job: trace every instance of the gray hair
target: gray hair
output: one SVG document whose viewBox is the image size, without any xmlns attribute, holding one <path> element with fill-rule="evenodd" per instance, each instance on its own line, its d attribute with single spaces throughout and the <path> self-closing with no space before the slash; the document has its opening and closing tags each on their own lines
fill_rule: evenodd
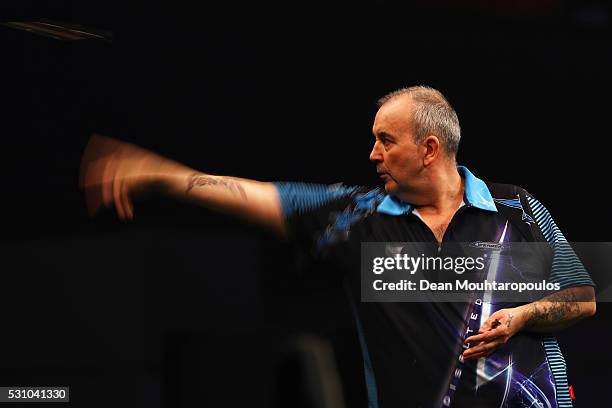
<svg viewBox="0 0 612 408">
<path fill-rule="evenodd" d="M 418 143 L 422 141 L 429 135 L 434 135 L 440 138 L 444 150 L 450 158 L 455 159 L 458 149 L 461 133 L 458 117 L 454 109 L 440 91 L 427 86 L 413 86 L 394 91 L 380 98 L 377 103 L 379 108 L 392 99 L 398 96 L 405 95 L 410 95 L 412 102 L 412 124 L 415 137 L 414 143 Z"/>
</svg>

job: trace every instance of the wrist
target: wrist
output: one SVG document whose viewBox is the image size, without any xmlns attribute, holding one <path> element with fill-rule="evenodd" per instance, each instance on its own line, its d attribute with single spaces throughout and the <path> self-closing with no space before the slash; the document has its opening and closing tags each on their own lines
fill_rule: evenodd
<svg viewBox="0 0 612 408">
<path fill-rule="evenodd" d="M 198 172 L 185 166 L 179 164 L 171 160 L 161 158 L 157 163 L 156 162 L 150 179 L 153 187 L 157 192 L 162 194 L 183 197 L 188 189 L 190 177 Z"/>
<path fill-rule="evenodd" d="M 514 308 L 513 313 L 515 317 L 517 331 L 523 330 L 524 328 L 528 327 L 529 317 L 529 304 L 525 304 Z"/>
</svg>

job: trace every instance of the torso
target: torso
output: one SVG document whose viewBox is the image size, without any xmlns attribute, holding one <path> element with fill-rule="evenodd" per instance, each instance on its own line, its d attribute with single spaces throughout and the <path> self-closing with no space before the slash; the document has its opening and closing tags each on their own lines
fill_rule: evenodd
<svg viewBox="0 0 612 408">
<path fill-rule="evenodd" d="M 432 214 L 424 215 L 417 211 L 417 214 L 429 228 L 433 233 L 439 243 L 442 242 L 445 233 L 456 211 L 450 213 L 439 215 L 430 215 Z"/>
</svg>

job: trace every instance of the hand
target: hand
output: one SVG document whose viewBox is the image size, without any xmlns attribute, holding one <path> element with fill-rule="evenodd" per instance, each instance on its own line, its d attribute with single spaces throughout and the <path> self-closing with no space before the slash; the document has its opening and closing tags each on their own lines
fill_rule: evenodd
<svg viewBox="0 0 612 408">
<path fill-rule="evenodd" d="M 511 308 L 509 309 L 502 309 L 492 314 L 481 327 L 476 335 L 469 337 L 464 341 L 472 346 L 463 352 L 463 357 L 465 361 L 473 359 L 477 359 L 488 356 L 504 345 L 513 336 L 524 326 L 523 309 L 517 308 Z"/>
<path fill-rule="evenodd" d="M 158 180 L 159 170 L 162 164 L 170 161 L 154 153 L 131 144 L 107 137 L 94 134 L 91 138 L 85 150 L 82 158 L 79 182 L 80 186 L 85 192 L 88 211 L 92 215 L 103 205 L 107 207 L 114 206 L 118 216 L 122 220 L 133 219 L 134 210 L 132 200 L 135 193 L 149 190 Z"/>
</svg>

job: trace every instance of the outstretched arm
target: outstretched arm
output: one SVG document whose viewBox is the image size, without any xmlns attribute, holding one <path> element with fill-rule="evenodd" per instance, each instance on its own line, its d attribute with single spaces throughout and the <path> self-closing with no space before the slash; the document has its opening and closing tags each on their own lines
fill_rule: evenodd
<svg viewBox="0 0 612 408">
<path fill-rule="evenodd" d="M 132 219 L 134 215 L 133 197 L 141 193 L 153 191 L 199 204 L 208 208 L 231 214 L 252 222 L 268 227 L 281 235 L 285 234 L 285 229 L 280 200 L 277 190 L 272 183 L 239 178 L 206 174 L 198 171 L 134 145 L 111 138 L 93 134 L 82 157 L 80 177 L 80 186 L 85 191 L 88 209 L 91 215 L 102 206 L 110 207 L 114 206 L 120 219 Z"/>
</svg>

